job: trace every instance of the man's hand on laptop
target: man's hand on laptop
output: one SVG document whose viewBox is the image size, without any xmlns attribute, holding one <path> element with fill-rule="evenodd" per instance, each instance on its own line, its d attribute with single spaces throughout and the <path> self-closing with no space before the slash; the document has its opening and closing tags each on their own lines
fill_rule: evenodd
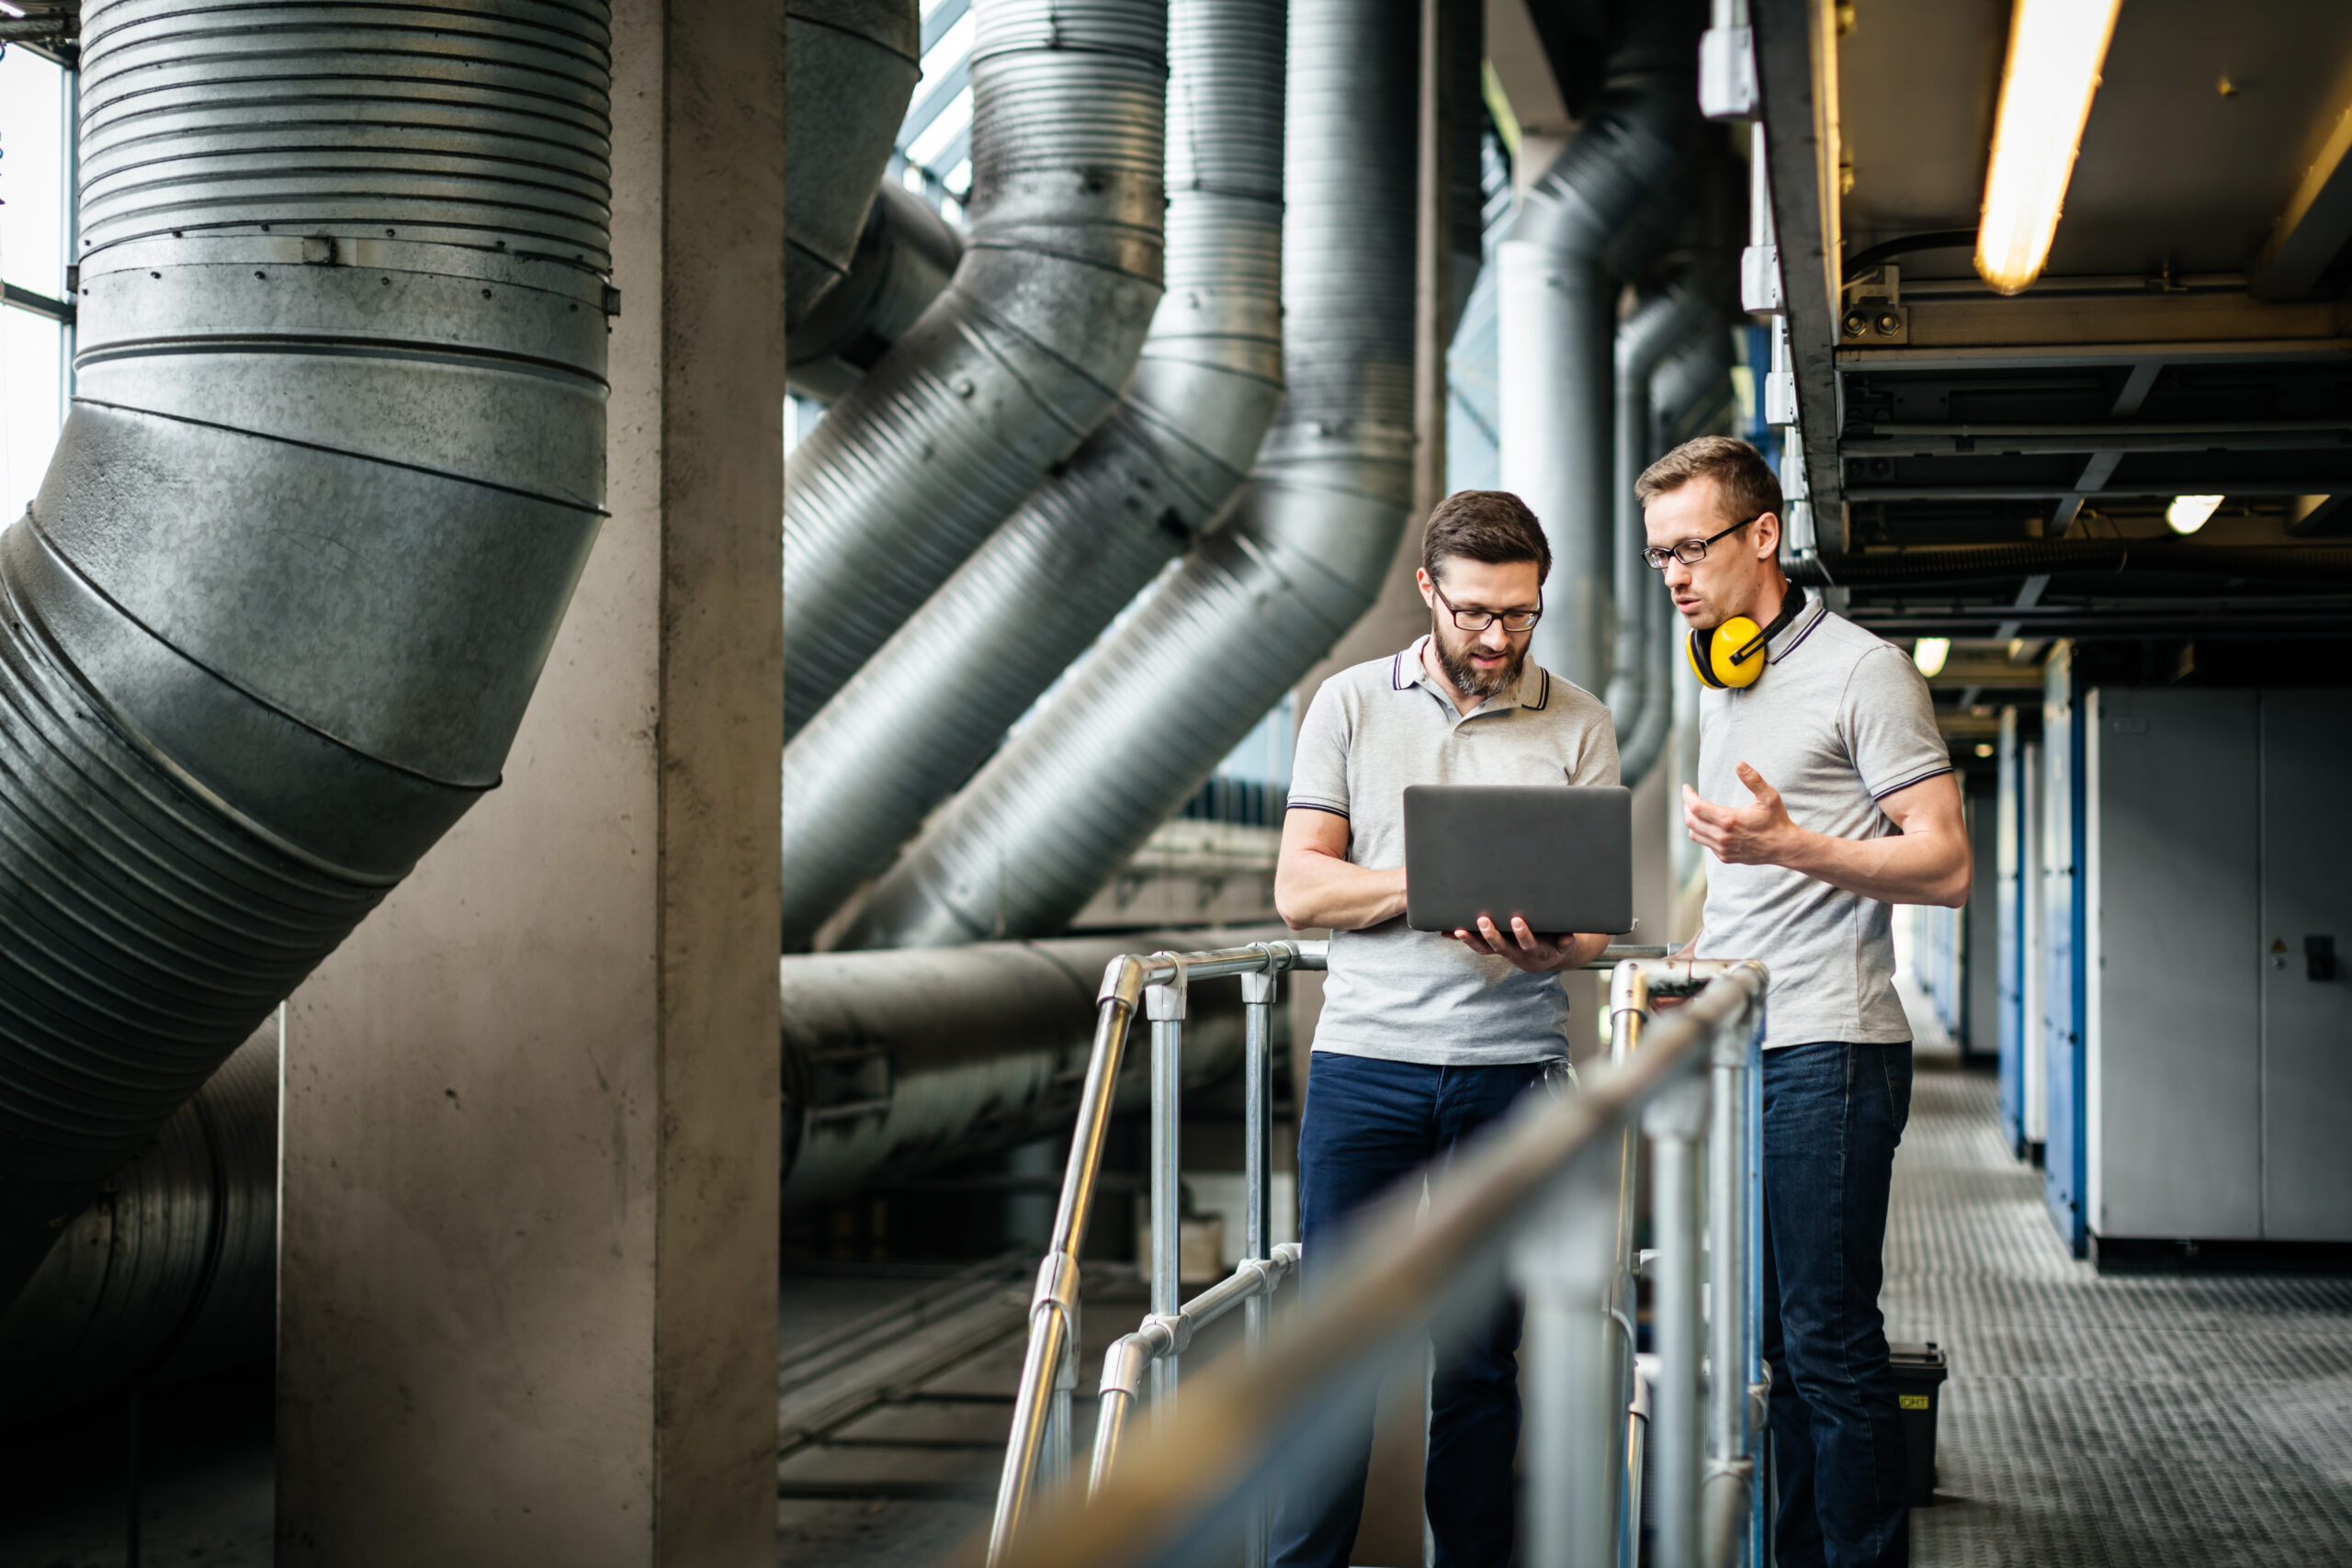
<svg viewBox="0 0 2352 1568">
<path fill-rule="evenodd" d="M 1499 955 L 1525 973 L 1544 973 L 1580 966 L 1600 953 L 1608 942 L 1608 936 L 1586 933 L 1546 937 L 1532 931 L 1522 918 L 1513 916 L 1509 934 L 1499 930 L 1490 917 L 1481 915 L 1476 931 L 1457 928 L 1452 935 L 1480 954 Z"/>
</svg>

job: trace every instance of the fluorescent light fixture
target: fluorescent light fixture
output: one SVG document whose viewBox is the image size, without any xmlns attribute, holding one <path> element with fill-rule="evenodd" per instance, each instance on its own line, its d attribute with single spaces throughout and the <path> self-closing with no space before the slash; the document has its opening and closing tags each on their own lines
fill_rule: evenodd
<svg viewBox="0 0 2352 1568">
<path fill-rule="evenodd" d="M 20 6 L 8 0 L 0 0 L 0 14 L 15 18 L 24 18 L 27 14 Z"/>
<path fill-rule="evenodd" d="M 1950 639 L 1942 637 L 1920 637 L 1916 639 L 1913 653 L 1913 662 L 1922 675 L 1931 678 L 1940 673 L 1945 666 L 1950 651 Z"/>
<path fill-rule="evenodd" d="M 1985 282 L 2004 295 L 2020 292 L 2039 276 L 2046 262 L 2121 0 L 2016 0 L 1974 261 Z"/>
<path fill-rule="evenodd" d="M 1974 755 L 1981 759 L 1989 759 L 1995 756 L 1996 749 L 1993 743 L 1987 742 L 1978 742 L 1974 747 Z"/>
<path fill-rule="evenodd" d="M 2184 536 L 2193 534 L 2204 525 L 2225 498 L 2221 495 L 2183 495 L 2175 497 L 2166 509 L 2165 521 L 2174 531 Z"/>
</svg>

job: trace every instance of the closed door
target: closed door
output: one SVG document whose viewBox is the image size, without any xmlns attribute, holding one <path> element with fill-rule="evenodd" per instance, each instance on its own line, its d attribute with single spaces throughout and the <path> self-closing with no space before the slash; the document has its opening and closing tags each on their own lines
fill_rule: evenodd
<svg viewBox="0 0 2352 1568">
<path fill-rule="evenodd" d="M 2263 1021 L 2264 1235 L 2277 1240 L 2352 1240 L 2352 836 L 2341 818 L 2347 780 L 2352 780 L 2352 692 L 2273 691 L 2263 694 L 2261 969 Z"/>
</svg>

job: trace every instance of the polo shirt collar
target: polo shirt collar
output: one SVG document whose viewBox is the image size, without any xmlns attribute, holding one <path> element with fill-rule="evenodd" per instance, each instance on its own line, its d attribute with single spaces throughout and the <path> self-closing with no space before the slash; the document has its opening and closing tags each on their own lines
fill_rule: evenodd
<svg viewBox="0 0 2352 1568">
<path fill-rule="evenodd" d="M 1826 606 L 1819 593 L 1807 593 L 1805 605 L 1768 642 L 1767 656 L 1768 663 L 1778 663 L 1806 639 L 1827 615 Z M 1804 590 L 1792 583 L 1789 592 L 1804 593 Z"/>
<path fill-rule="evenodd" d="M 1465 717 L 1495 710 L 1502 705 L 1540 711 L 1548 705 L 1551 680 L 1549 673 L 1534 661 L 1531 654 L 1515 686 L 1509 692 L 1488 699 Z M 1422 659 L 1430 634 L 1423 634 L 1392 659 L 1391 688 L 1400 692 L 1423 687 L 1452 709 L 1452 701 L 1435 688 Z"/>
</svg>

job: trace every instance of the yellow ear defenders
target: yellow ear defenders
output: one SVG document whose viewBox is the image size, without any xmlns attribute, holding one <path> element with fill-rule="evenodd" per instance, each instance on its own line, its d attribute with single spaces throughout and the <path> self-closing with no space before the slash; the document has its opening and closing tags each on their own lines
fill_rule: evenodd
<svg viewBox="0 0 2352 1568">
<path fill-rule="evenodd" d="M 1757 682 L 1766 667 L 1770 638 L 1789 624 L 1806 603 L 1803 589 L 1792 585 L 1771 624 L 1761 627 L 1750 617 L 1735 616 L 1714 628 L 1691 631 L 1685 648 L 1690 668 L 1703 685 L 1715 689 L 1744 688 Z"/>
</svg>

